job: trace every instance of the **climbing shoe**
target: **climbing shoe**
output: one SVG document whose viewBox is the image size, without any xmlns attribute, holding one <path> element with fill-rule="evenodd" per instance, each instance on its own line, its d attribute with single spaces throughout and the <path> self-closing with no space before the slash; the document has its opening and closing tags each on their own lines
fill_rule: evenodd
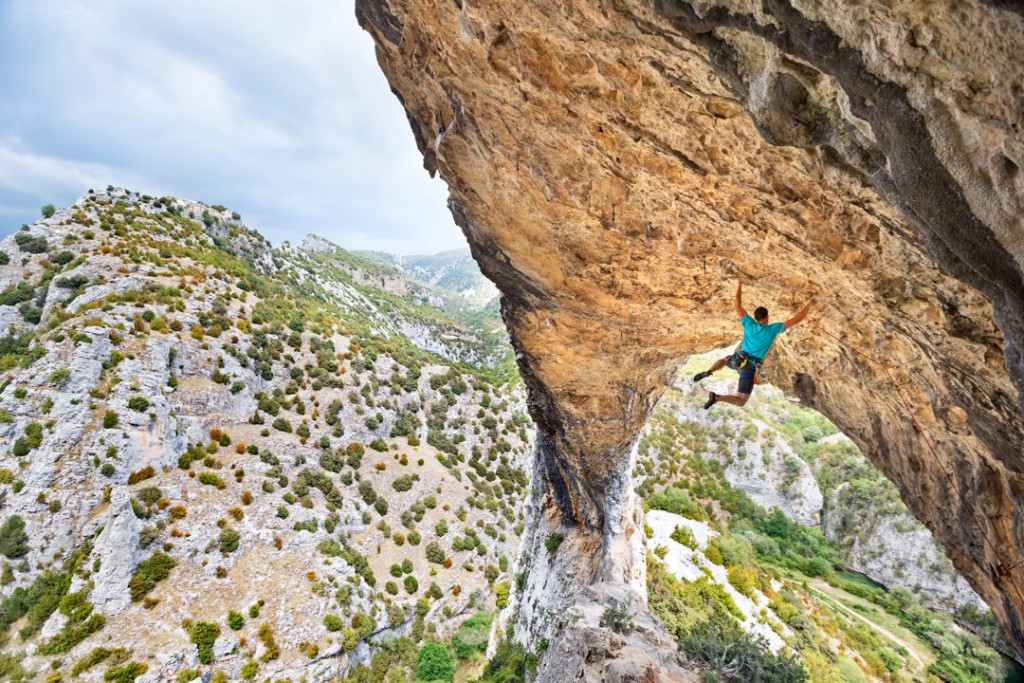
<svg viewBox="0 0 1024 683">
<path fill-rule="evenodd" d="M 711 376 L 712 373 L 708 371 L 702 371 L 693 376 L 693 380 L 695 383 L 700 381 L 706 378 Z"/>
<path fill-rule="evenodd" d="M 716 403 L 717 398 L 715 392 L 709 392 L 709 398 L 703 407 L 706 411 L 708 409 Z"/>
</svg>

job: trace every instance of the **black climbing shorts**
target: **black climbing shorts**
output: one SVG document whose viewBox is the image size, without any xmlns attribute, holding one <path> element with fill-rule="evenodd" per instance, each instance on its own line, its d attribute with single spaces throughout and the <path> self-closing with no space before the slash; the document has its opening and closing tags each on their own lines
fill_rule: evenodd
<svg viewBox="0 0 1024 683">
<path fill-rule="evenodd" d="M 753 390 L 759 361 L 755 362 L 748 359 L 746 363 L 742 362 L 749 357 L 745 354 L 737 353 L 730 356 L 727 366 L 738 371 L 740 376 L 737 389 L 737 393 L 751 395 Z"/>
<path fill-rule="evenodd" d="M 752 394 L 755 382 L 756 371 L 750 374 L 745 374 L 741 371 L 738 383 L 737 392 L 739 394 Z"/>
</svg>

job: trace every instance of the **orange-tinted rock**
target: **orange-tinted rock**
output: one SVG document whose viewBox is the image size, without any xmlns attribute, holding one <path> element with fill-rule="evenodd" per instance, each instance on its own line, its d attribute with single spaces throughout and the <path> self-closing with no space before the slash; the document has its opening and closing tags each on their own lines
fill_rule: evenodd
<svg viewBox="0 0 1024 683">
<path fill-rule="evenodd" d="M 451 208 L 485 274 L 503 290 L 503 310 L 531 396 L 531 412 L 538 425 L 536 495 L 526 549 L 527 609 L 560 613 L 586 585 L 605 580 L 642 588 L 643 562 L 629 474 L 631 448 L 659 394 L 687 354 L 733 343 L 740 335 L 730 305 L 737 278 L 745 280 L 747 307 L 766 305 L 777 320 L 817 295 L 812 321 L 782 337 L 765 370 L 767 380 L 790 390 L 834 420 L 896 484 L 909 508 L 929 527 L 992 610 L 1010 640 L 1024 652 L 1023 421 L 1013 378 L 1024 387 L 1024 310 L 1023 145 L 1024 17 L 977 1 L 931 6 L 874 2 L 692 2 L 426 2 L 422 0 L 359 0 L 356 13 L 376 41 L 380 65 L 403 103 L 429 171 L 439 171 L 451 190 Z M 937 452 L 931 455 L 881 368 L 857 351 L 888 365 Z M 550 618 L 519 614 L 520 638 L 546 633 Z M 556 529 L 568 532 L 561 561 L 544 550 L 544 539 Z"/>
</svg>

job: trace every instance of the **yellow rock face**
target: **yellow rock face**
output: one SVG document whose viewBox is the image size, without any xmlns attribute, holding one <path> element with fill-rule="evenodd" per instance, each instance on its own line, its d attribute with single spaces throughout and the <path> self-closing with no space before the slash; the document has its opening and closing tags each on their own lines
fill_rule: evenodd
<svg viewBox="0 0 1024 683">
<path fill-rule="evenodd" d="M 614 564 L 619 577 L 642 571 L 642 557 L 612 562 L 608 552 L 636 552 L 626 497 L 630 448 L 663 389 L 688 354 L 736 342 L 740 334 L 731 303 L 737 280 L 744 280 L 747 309 L 762 305 L 781 320 L 814 295 L 820 302 L 809 320 L 780 339 L 764 375 L 833 419 L 898 486 L 908 507 L 933 531 L 958 568 L 989 604 L 1011 641 L 1024 652 L 1024 567 L 1022 557 L 1024 420 L 1011 377 L 1022 378 L 1022 215 L 1024 147 L 1021 143 L 1024 19 L 1014 12 L 972 2 L 938 3 L 925 14 L 916 3 L 862 2 L 656 2 L 359 0 L 356 13 L 377 44 L 379 63 L 405 107 L 428 170 L 439 172 L 451 189 L 450 206 L 485 274 L 502 289 L 504 316 L 517 349 L 539 431 L 537 525 L 597 536 L 602 542 L 566 545 L 595 555 L 575 584 L 613 580 L 601 568 Z M 881 366 L 887 365 L 937 454 L 932 456 Z"/>
</svg>

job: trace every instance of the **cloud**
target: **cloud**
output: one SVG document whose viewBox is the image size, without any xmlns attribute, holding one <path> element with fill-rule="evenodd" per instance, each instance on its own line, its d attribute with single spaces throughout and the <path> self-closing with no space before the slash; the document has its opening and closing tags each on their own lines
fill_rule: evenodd
<svg viewBox="0 0 1024 683">
<path fill-rule="evenodd" d="M 90 187 L 119 183 L 149 194 L 171 194 L 231 206 L 274 242 L 318 232 L 344 246 L 422 253 L 465 245 L 447 210 L 445 184 L 427 177 L 403 111 L 376 65 L 372 42 L 356 25 L 352 5 L 331 0 L 179 0 L 173 3 L 149 0 L 15 0 L 0 4 L 0 140 L 0 162 L 9 161 L 11 170 L 0 168 L 0 206 L 37 206 L 40 199 L 66 205 Z"/>
</svg>

